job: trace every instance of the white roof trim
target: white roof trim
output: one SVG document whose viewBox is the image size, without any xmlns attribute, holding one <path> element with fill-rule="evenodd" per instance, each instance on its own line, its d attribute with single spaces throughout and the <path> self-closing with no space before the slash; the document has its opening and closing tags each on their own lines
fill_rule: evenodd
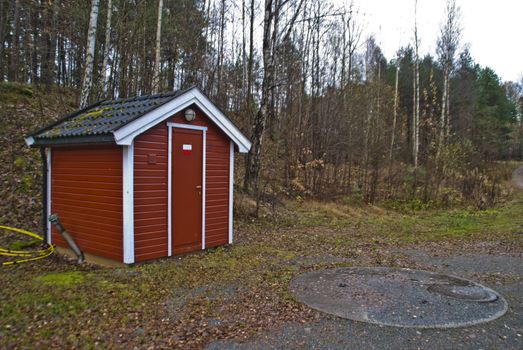
<svg viewBox="0 0 523 350">
<path fill-rule="evenodd" d="M 161 122 L 169 118 L 174 114 L 183 110 L 193 104 L 195 104 L 227 135 L 237 146 L 241 153 L 247 153 L 250 149 L 251 143 L 231 121 L 197 88 L 193 88 L 176 97 L 172 100 L 159 107 L 113 132 L 116 143 L 120 145 L 130 145 L 135 137 Z"/>
</svg>

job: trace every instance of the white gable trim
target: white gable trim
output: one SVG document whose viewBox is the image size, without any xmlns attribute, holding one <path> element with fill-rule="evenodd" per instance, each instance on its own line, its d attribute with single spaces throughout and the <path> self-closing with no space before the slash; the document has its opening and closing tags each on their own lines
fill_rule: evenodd
<svg viewBox="0 0 523 350">
<path fill-rule="evenodd" d="M 196 87 L 187 91 L 179 96 L 128 124 L 113 132 L 116 143 L 120 145 L 131 145 L 135 137 L 170 117 L 174 114 L 183 110 L 192 104 L 196 104 L 237 146 L 241 153 L 245 153 L 249 151 L 251 143 L 231 121 Z"/>
</svg>

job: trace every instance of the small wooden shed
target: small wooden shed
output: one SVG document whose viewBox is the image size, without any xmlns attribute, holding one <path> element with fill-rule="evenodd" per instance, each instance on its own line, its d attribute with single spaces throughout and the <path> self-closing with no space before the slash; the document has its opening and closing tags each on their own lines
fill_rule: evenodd
<svg viewBox="0 0 523 350">
<path fill-rule="evenodd" d="M 45 148 L 46 168 L 44 203 L 44 215 L 58 214 L 65 228 L 73 237 L 83 252 L 128 264 L 233 243 L 233 177 L 235 152 L 247 153 L 252 144 L 229 119 L 196 87 L 185 90 L 162 94 L 121 99 L 100 101 L 60 120 L 26 137 L 28 146 Z M 48 221 L 46 227 L 47 241 L 66 248 L 66 243 Z"/>
</svg>

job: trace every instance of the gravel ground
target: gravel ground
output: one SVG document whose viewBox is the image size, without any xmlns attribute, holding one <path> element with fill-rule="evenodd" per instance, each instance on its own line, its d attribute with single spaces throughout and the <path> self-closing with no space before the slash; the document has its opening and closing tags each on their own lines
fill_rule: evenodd
<svg viewBox="0 0 523 350">
<path fill-rule="evenodd" d="M 440 349 L 444 348 L 463 349 L 523 349 L 523 262 L 523 257 L 519 255 L 495 255 L 479 254 L 451 255 L 445 258 L 432 256 L 422 251 L 410 250 L 404 252 L 415 262 L 429 270 L 471 278 L 480 283 L 495 290 L 505 297 L 509 305 L 509 310 L 504 316 L 491 322 L 464 328 L 442 329 L 419 329 L 382 326 L 349 320 L 327 315 L 319 321 L 302 324 L 290 324 L 259 335 L 246 342 L 237 342 L 225 341 L 210 343 L 207 349 L 355 349 L 363 348 L 368 349 Z"/>
</svg>

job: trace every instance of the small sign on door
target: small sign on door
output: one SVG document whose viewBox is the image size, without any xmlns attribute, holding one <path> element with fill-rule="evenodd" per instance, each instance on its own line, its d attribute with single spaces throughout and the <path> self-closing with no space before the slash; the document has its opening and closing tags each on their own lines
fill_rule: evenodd
<svg viewBox="0 0 523 350">
<path fill-rule="evenodd" d="M 192 145 L 190 144 L 183 144 L 182 149 L 184 155 L 190 155 L 192 151 Z"/>
</svg>

